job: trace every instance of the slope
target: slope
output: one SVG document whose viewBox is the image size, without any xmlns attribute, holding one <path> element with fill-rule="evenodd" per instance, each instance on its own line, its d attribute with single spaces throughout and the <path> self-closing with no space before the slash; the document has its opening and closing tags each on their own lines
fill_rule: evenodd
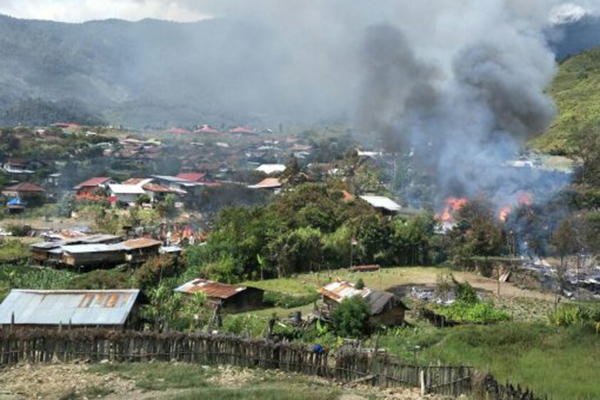
<svg viewBox="0 0 600 400">
<path fill-rule="evenodd" d="M 579 144 L 577 137 L 578 133 L 585 132 L 592 132 L 600 135 L 600 46 L 568 59 L 561 64 L 558 75 L 549 90 L 549 94 L 555 99 L 559 112 L 558 117 L 548 131 L 531 142 L 532 146 L 546 152 L 573 154 Z"/>
</svg>

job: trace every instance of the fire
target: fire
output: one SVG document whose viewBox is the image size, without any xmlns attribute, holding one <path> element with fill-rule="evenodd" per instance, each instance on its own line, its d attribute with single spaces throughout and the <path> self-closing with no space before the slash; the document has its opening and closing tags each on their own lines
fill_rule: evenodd
<svg viewBox="0 0 600 400">
<path fill-rule="evenodd" d="M 508 218 L 508 217 L 512 210 L 510 206 L 505 206 L 501 208 L 498 214 L 498 219 L 503 222 L 505 222 Z"/>
<path fill-rule="evenodd" d="M 449 198 L 445 200 L 446 205 L 440 217 L 443 222 L 453 222 L 455 218 L 453 214 L 458 211 L 468 203 L 468 199 L 460 198 Z"/>
<path fill-rule="evenodd" d="M 531 193 L 524 191 L 522 192 L 520 192 L 517 198 L 519 204 L 524 205 L 529 205 L 533 204 L 533 196 Z"/>
</svg>

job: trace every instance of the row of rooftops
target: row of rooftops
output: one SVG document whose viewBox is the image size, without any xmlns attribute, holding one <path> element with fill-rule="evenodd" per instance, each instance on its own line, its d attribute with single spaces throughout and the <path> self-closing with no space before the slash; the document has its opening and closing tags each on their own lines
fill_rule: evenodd
<svg viewBox="0 0 600 400">
<path fill-rule="evenodd" d="M 92 326 L 101 325 L 120 325 L 124 324 L 138 299 L 140 293 L 139 289 L 115 290 L 41 290 L 13 289 L 0 306 L 0 324 L 51 325 L 67 324 Z M 318 290 L 321 295 L 338 303 L 351 296 L 359 296 L 365 299 L 369 305 L 371 315 L 379 315 L 391 301 L 395 307 L 408 308 L 392 293 L 365 288 L 357 289 L 353 284 L 343 281 L 335 281 Z M 174 289 L 177 293 L 188 294 L 203 293 L 210 299 L 225 300 L 251 289 L 263 291 L 255 288 L 225 284 L 204 279 L 195 279 Z"/>
</svg>

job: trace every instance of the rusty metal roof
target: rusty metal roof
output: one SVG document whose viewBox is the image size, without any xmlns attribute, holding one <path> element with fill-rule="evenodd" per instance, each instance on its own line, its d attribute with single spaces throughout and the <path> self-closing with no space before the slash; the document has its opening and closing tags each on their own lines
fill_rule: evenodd
<svg viewBox="0 0 600 400">
<path fill-rule="evenodd" d="M 14 313 L 15 324 L 34 325 L 69 325 L 120 325 L 124 324 L 132 309 L 139 294 L 140 290 L 29 290 L 13 289 L 0 306 L 0 324 L 10 324 Z"/>
<path fill-rule="evenodd" d="M 247 289 L 246 287 L 232 285 L 211 281 L 204 279 L 195 279 L 175 289 L 176 292 L 191 294 L 200 292 L 205 293 L 207 297 L 226 299 Z"/>
<path fill-rule="evenodd" d="M 376 315 L 384 311 L 388 303 L 392 307 L 402 307 L 400 308 L 408 309 L 393 293 L 382 291 L 372 290 L 367 288 L 361 289 L 363 290 L 356 289 L 354 285 L 345 281 L 337 281 L 329 284 L 319 290 L 319 293 L 339 303 L 341 303 L 344 299 L 355 296 L 359 296 L 365 299 L 369 306 L 371 315 Z"/>
<path fill-rule="evenodd" d="M 336 302 L 340 302 L 345 299 L 351 297 L 355 296 L 366 297 L 370 292 L 370 290 L 366 288 L 360 290 L 355 288 L 354 284 L 344 281 L 335 281 L 319 289 L 319 293 L 336 301 Z"/>
<path fill-rule="evenodd" d="M 127 240 L 121 244 L 128 250 L 140 249 L 157 246 L 161 246 L 163 242 L 148 238 L 140 238 L 138 239 Z"/>
</svg>

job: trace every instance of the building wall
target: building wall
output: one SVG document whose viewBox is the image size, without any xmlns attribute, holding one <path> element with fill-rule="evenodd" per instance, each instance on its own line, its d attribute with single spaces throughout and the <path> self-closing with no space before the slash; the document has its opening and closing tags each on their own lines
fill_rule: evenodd
<svg viewBox="0 0 600 400">
<path fill-rule="evenodd" d="M 247 288 L 247 289 L 229 298 L 224 300 L 222 304 L 223 308 L 223 311 L 230 312 L 237 312 L 246 311 L 254 309 L 261 308 L 263 304 L 264 291 L 258 289 L 252 288 Z"/>
</svg>

